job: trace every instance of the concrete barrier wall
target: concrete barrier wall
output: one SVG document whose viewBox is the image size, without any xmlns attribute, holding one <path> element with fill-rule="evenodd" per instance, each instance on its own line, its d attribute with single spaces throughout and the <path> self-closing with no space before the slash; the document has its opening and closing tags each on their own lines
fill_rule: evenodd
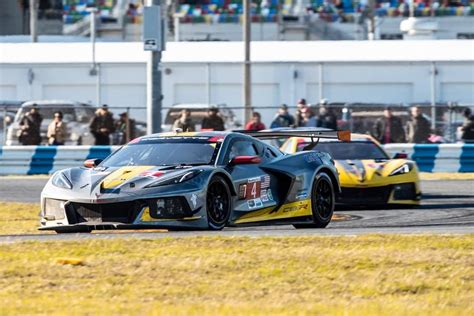
<svg viewBox="0 0 474 316">
<path fill-rule="evenodd" d="M 21 175 L 50 174 L 61 169 L 77 166 L 81 166 L 84 160 L 94 158 L 104 158 L 119 147 L 112 146 L 11 146 L 0 147 L 0 175 Z M 385 146 L 386 151 L 392 156 L 398 152 L 407 152 L 409 159 L 415 160 L 421 172 L 474 172 L 474 144 L 391 144 Z"/>
</svg>

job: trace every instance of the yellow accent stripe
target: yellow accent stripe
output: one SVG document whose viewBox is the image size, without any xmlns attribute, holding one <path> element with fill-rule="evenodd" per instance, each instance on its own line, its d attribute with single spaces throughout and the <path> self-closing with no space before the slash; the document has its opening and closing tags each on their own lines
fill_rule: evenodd
<svg viewBox="0 0 474 316">
<path fill-rule="evenodd" d="M 138 175 L 143 172 L 155 167 L 153 166 L 125 166 L 127 167 L 122 167 L 113 172 L 104 179 L 102 183 L 102 189 L 111 189 L 116 187 L 122 184 L 126 181 Z"/>
<path fill-rule="evenodd" d="M 311 203 L 310 199 L 303 200 L 289 203 L 282 205 L 276 212 L 271 212 L 274 208 L 272 207 L 266 208 L 249 213 L 242 216 L 242 217 L 235 221 L 236 224 L 263 221 L 306 216 L 312 215 Z"/>
<path fill-rule="evenodd" d="M 152 218 L 149 211 L 149 207 L 146 207 L 143 212 L 140 218 L 140 221 L 143 222 L 154 222 L 173 221 L 190 221 L 194 220 L 201 219 L 201 216 L 192 217 L 188 217 L 177 219 L 158 219 Z"/>
</svg>

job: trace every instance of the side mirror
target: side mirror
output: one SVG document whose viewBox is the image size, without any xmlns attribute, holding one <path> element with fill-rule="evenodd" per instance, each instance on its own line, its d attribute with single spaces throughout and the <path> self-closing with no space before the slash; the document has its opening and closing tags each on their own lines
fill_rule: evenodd
<svg viewBox="0 0 474 316">
<path fill-rule="evenodd" d="M 104 159 L 89 159 L 85 160 L 83 165 L 87 168 L 94 168 L 98 166 L 103 160 Z"/>
<path fill-rule="evenodd" d="M 231 165 L 251 164 L 257 164 L 261 162 L 261 158 L 258 156 L 235 156 L 230 162 Z"/>
<path fill-rule="evenodd" d="M 406 159 L 408 158 L 408 154 L 406 153 L 395 153 L 395 156 L 394 154 L 393 159 Z"/>
</svg>

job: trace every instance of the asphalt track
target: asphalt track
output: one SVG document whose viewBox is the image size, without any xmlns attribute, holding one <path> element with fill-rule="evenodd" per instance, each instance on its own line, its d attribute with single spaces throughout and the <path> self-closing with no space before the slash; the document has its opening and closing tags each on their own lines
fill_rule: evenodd
<svg viewBox="0 0 474 316">
<path fill-rule="evenodd" d="M 474 233 L 474 180 L 432 180 L 430 181 L 422 181 L 422 205 L 417 208 L 377 209 L 343 209 L 337 211 L 338 217 L 345 219 L 333 221 L 326 229 L 307 229 L 297 230 L 288 225 L 238 228 L 227 228 L 219 232 L 196 231 L 178 232 L 130 232 L 124 231 L 110 232 L 101 232 L 90 234 L 44 234 L 34 235 L 0 236 L 0 242 L 10 242 L 32 240 L 65 240 L 123 238 L 148 238 L 206 236 L 293 236 L 316 235 L 355 235 L 369 233 L 390 233 L 415 234 L 426 233 L 451 234 Z M 25 202 L 38 202 L 40 192 L 47 179 L 42 178 L 13 178 L 5 177 L 0 179 L 0 201 Z"/>
</svg>

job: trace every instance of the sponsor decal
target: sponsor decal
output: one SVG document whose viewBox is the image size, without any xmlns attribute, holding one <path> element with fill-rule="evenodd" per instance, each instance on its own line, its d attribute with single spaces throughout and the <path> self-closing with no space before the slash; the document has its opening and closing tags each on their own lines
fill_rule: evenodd
<svg viewBox="0 0 474 316">
<path fill-rule="evenodd" d="M 250 209 L 260 208 L 264 206 L 263 205 L 262 199 L 258 198 L 256 199 L 250 200 L 246 203 L 248 203 L 249 210 Z"/>
<path fill-rule="evenodd" d="M 148 177 L 152 178 L 157 177 L 159 177 L 165 174 L 165 172 L 159 171 L 145 171 L 141 173 L 140 176 Z"/>
<path fill-rule="evenodd" d="M 306 203 L 302 203 L 300 204 L 283 207 L 281 211 L 282 213 L 286 213 L 299 211 L 308 209 L 309 205 L 309 204 L 307 201 Z"/>
<path fill-rule="evenodd" d="M 270 176 L 268 175 L 264 175 L 266 176 L 262 176 L 261 181 L 261 188 L 266 188 L 270 187 Z"/>
<path fill-rule="evenodd" d="M 302 199 L 306 199 L 308 195 L 306 190 L 301 190 L 297 192 L 296 199 L 298 200 Z"/>
</svg>

